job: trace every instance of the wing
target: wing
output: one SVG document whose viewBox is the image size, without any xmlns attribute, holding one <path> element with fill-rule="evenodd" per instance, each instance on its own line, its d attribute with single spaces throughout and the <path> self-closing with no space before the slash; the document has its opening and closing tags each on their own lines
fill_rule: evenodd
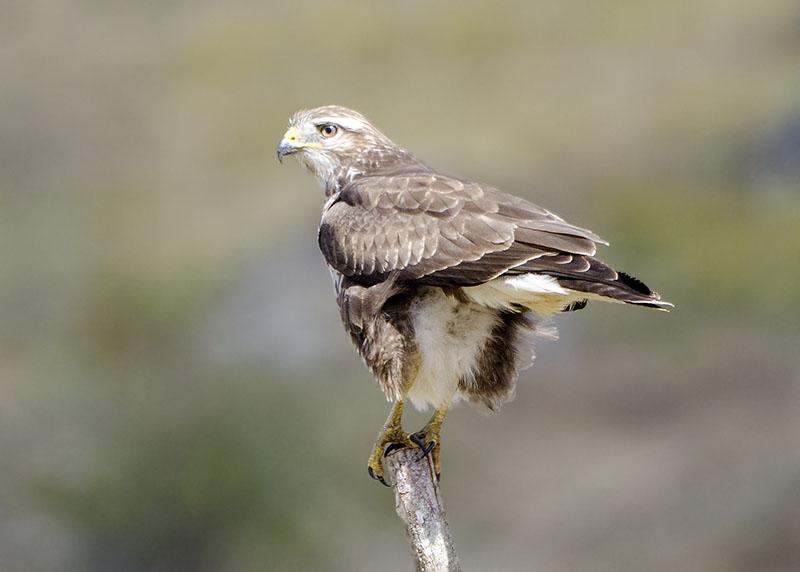
<svg viewBox="0 0 800 572">
<path fill-rule="evenodd" d="M 402 280 L 413 280 L 423 284 L 451 287 L 478 285 L 505 273 L 541 272 L 564 278 L 583 279 L 598 272 L 597 279 L 617 277 L 614 271 L 590 258 L 596 252 L 595 242 L 605 242 L 590 231 L 571 225 L 555 215 L 525 200 L 484 185 L 431 173 L 413 175 L 371 176 L 352 182 L 324 212 L 319 232 L 320 247 L 328 263 L 339 272 L 364 284 L 377 283 L 393 272 Z"/>
</svg>

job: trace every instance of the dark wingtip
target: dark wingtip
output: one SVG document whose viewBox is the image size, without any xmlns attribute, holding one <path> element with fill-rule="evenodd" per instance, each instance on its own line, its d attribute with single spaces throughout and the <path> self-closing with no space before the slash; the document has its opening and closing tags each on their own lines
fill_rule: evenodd
<svg viewBox="0 0 800 572">
<path fill-rule="evenodd" d="M 645 284 L 640 280 L 630 275 L 623 272 L 618 272 L 619 277 L 618 280 L 635 291 L 646 296 L 650 296 L 653 295 L 653 291 Z"/>
</svg>

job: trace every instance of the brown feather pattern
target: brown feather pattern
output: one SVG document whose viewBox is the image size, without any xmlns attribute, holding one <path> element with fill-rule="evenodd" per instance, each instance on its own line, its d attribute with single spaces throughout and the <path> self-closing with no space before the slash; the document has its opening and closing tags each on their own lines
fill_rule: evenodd
<svg viewBox="0 0 800 572">
<path fill-rule="evenodd" d="M 620 278 L 616 271 L 594 258 L 597 243 L 605 242 L 592 232 L 569 223 L 537 205 L 487 186 L 426 171 L 418 174 L 363 176 L 345 186 L 324 213 L 319 233 L 319 243 L 328 263 L 339 272 L 356 282 L 368 285 L 378 283 L 394 273 L 400 279 L 432 286 L 449 287 L 475 286 L 504 274 L 538 273 L 555 277 L 564 287 L 633 303 L 645 304 L 659 301 L 659 296 L 648 289 L 636 288 Z"/>
<path fill-rule="evenodd" d="M 518 368 L 532 355 L 532 338 L 547 334 L 537 313 L 513 301 L 499 310 L 490 303 L 483 305 L 467 295 L 466 287 L 478 286 L 499 277 L 532 274 L 553 277 L 562 288 L 573 291 L 564 296 L 564 311 L 581 309 L 592 296 L 659 308 L 670 306 L 640 281 L 595 259 L 596 243 L 607 244 L 591 231 L 575 226 L 535 204 L 486 185 L 440 174 L 386 137 L 358 113 L 335 105 L 298 112 L 290 121 L 290 129 L 278 147 L 279 157 L 291 152 L 321 180 L 328 198 L 319 228 L 318 243 L 332 271 L 342 320 L 355 346 L 389 398 L 446 406 L 455 394 L 494 409 L 512 397 Z M 322 127 L 337 125 L 337 138 L 322 139 Z M 450 365 L 435 369 L 443 359 Z"/>
</svg>

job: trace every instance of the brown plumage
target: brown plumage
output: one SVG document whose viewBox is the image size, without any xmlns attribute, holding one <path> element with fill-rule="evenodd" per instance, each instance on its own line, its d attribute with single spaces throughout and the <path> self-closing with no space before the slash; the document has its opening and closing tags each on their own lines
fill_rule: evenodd
<svg viewBox="0 0 800 572">
<path fill-rule="evenodd" d="M 295 113 L 278 149 L 279 158 L 292 153 L 320 179 L 327 197 L 318 234 L 319 246 L 334 277 L 337 299 L 346 330 L 389 399 L 398 403 L 370 460 L 370 473 L 381 478 L 379 447 L 393 440 L 410 444 L 398 427 L 400 405 L 408 398 L 420 406 L 433 405 L 438 413 L 419 435 L 433 443 L 438 460 L 438 428 L 451 401 L 460 397 L 496 409 L 512 396 L 518 368 L 532 357 L 531 339 L 545 331 L 540 323 L 559 311 L 581 309 L 588 299 L 601 299 L 663 309 L 670 306 L 640 281 L 595 259 L 596 243 L 607 244 L 594 233 L 571 224 L 535 204 L 492 187 L 438 173 L 380 133 L 360 113 L 338 106 L 328 106 Z"/>
</svg>

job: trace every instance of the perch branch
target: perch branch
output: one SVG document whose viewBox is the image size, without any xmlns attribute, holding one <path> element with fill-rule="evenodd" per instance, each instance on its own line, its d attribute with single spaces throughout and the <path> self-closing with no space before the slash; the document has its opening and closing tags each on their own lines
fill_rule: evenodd
<svg viewBox="0 0 800 572">
<path fill-rule="evenodd" d="M 384 461 L 386 470 L 391 479 L 395 493 L 397 514 L 405 521 L 412 549 L 417 560 L 417 570 L 424 572 L 460 572 L 460 568 L 446 519 L 442 501 L 431 457 L 419 460 L 420 450 L 406 448 L 393 451 Z"/>
</svg>

